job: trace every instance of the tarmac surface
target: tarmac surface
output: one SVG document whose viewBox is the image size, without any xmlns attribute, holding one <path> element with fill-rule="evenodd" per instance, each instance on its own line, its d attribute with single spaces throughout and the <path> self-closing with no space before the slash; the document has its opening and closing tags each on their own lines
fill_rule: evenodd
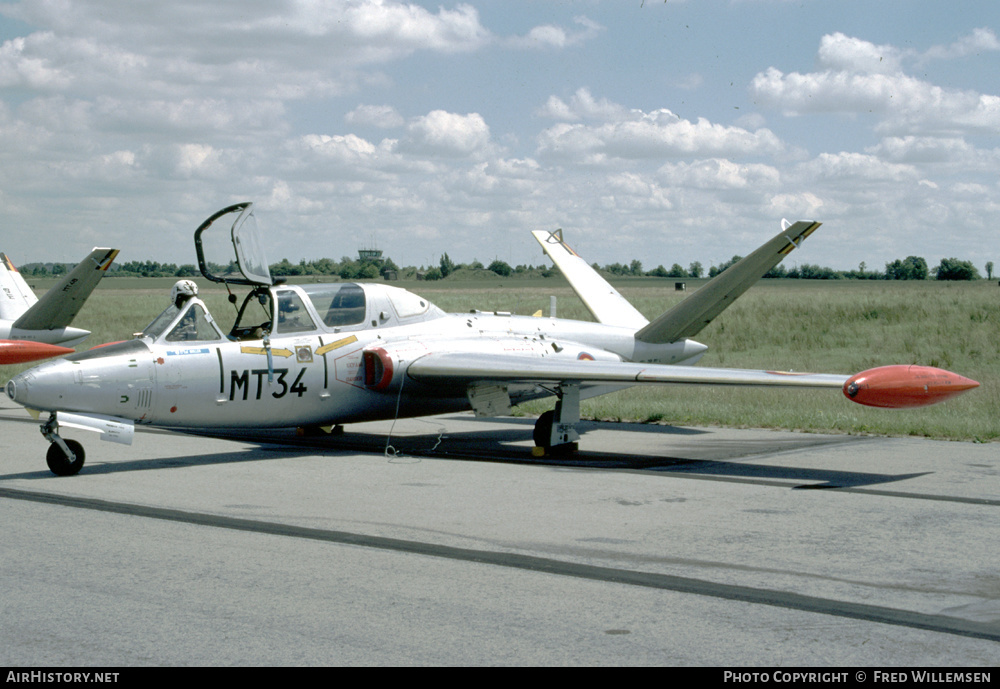
<svg viewBox="0 0 1000 689">
<path fill-rule="evenodd" d="M 906 439 L 624 424 L 582 424 L 581 452 L 564 460 L 531 457 L 531 419 L 480 420 L 468 414 L 353 425 L 341 437 L 303 438 L 276 432 L 231 440 L 140 429 L 131 447 L 101 442 L 95 433 L 67 430 L 88 452 L 80 475 L 58 479 L 45 466 L 46 442 L 26 412 L 4 398 L 0 403 L 0 511 L 3 529 L 0 665 L 8 667 L 302 665 L 625 665 L 957 667 L 994 667 L 1000 656 L 1000 445 Z"/>
</svg>

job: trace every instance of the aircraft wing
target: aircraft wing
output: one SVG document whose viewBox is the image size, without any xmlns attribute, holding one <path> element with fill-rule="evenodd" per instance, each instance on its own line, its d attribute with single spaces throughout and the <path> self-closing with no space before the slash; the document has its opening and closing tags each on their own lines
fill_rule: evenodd
<svg viewBox="0 0 1000 689">
<path fill-rule="evenodd" d="M 532 234 L 571 285 L 586 307 L 598 322 L 610 325 L 621 326 L 638 329 L 646 325 L 649 321 L 612 286 L 566 244 L 562 238 L 561 231 L 552 232 L 546 231 L 533 231 Z"/>
<path fill-rule="evenodd" d="M 478 382 L 554 384 L 562 383 L 603 384 L 691 384 L 831 388 L 842 388 L 851 376 L 835 374 L 819 374 L 633 363 L 501 355 L 460 353 L 429 353 L 411 362 L 406 372 L 413 379 L 424 383 L 467 384 Z"/>
<path fill-rule="evenodd" d="M 37 302 L 15 321 L 13 327 L 25 330 L 51 330 L 69 326 L 118 253 L 117 249 L 96 248 L 65 277 L 60 283 L 46 292 Z"/>
<path fill-rule="evenodd" d="M 820 226 L 818 222 L 800 221 L 790 225 L 784 223 L 781 231 L 768 242 L 718 275 L 694 293 L 641 329 L 636 334 L 636 340 L 651 343 L 668 343 L 695 336 L 716 317 Z"/>
</svg>

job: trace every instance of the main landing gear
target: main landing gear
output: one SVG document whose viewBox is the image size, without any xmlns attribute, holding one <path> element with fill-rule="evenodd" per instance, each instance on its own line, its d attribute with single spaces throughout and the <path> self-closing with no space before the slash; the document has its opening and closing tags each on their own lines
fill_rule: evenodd
<svg viewBox="0 0 1000 689">
<path fill-rule="evenodd" d="M 534 446 L 532 453 L 535 457 L 552 456 L 564 456 L 578 451 L 579 434 L 574 426 L 580 421 L 580 385 L 575 383 L 560 385 L 556 392 L 558 398 L 555 409 L 543 413 L 536 422 L 533 433 Z"/>
<path fill-rule="evenodd" d="M 50 470 L 58 476 L 71 476 L 79 473 L 85 463 L 85 453 L 81 444 L 75 440 L 61 438 L 58 433 L 58 424 L 54 412 L 47 422 L 41 425 L 40 429 L 42 434 L 51 444 L 46 455 L 46 461 Z"/>
</svg>

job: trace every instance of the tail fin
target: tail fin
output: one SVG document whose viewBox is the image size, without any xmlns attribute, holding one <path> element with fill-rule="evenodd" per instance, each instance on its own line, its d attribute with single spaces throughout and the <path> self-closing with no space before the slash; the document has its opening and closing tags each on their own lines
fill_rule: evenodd
<svg viewBox="0 0 1000 689">
<path fill-rule="evenodd" d="M 6 254 L 0 252 L 0 319 L 13 321 L 18 318 L 33 305 L 37 302 L 37 298 Z"/>
<path fill-rule="evenodd" d="M 818 222 L 800 221 L 790 225 L 783 220 L 781 232 L 751 254 L 725 270 L 683 301 L 638 331 L 635 338 L 639 341 L 656 344 L 673 342 L 683 338 L 690 338 L 697 334 L 733 302 L 777 264 L 820 226 Z"/>
<path fill-rule="evenodd" d="M 567 245 L 563 240 L 561 230 L 549 231 L 532 231 L 535 238 L 541 245 L 545 253 L 551 258 L 596 320 L 601 323 L 639 329 L 647 324 L 648 320 L 637 310 L 613 287 Z"/>
<path fill-rule="evenodd" d="M 118 249 L 96 248 L 57 285 L 49 290 L 13 323 L 13 327 L 23 330 L 49 330 L 67 327 L 71 323 L 118 253 Z"/>
</svg>

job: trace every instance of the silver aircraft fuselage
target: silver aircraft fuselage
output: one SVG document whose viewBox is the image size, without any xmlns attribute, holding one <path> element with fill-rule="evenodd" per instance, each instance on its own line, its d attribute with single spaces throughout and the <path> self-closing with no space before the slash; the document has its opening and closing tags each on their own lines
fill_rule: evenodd
<svg viewBox="0 0 1000 689">
<path fill-rule="evenodd" d="M 222 333 L 202 301 L 194 297 L 179 309 L 170 307 L 137 339 L 99 347 L 40 365 L 11 379 L 6 394 L 23 406 L 45 412 L 75 412 L 104 415 L 151 425 L 184 428 L 306 427 L 439 413 L 477 407 L 478 400 L 466 383 L 424 382 L 406 375 L 410 363 L 428 353 L 500 354 L 548 361 L 583 360 L 687 365 L 695 363 L 708 347 L 689 339 L 658 346 L 636 341 L 634 329 L 551 317 L 475 312 L 451 315 L 411 292 L 382 284 L 335 283 L 328 285 L 279 285 L 271 288 L 272 300 L 280 307 L 267 340 L 250 330 L 237 339 Z M 503 387 L 512 404 L 553 393 L 536 384 L 511 385 Z M 607 387 L 593 386 L 592 392 L 606 392 Z"/>
</svg>

